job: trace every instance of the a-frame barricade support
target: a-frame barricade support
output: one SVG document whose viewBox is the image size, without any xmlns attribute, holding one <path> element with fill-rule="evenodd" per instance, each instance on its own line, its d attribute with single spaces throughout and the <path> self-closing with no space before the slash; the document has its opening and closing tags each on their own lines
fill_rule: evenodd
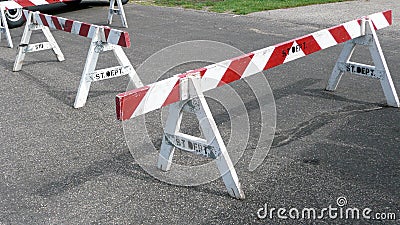
<svg viewBox="0 0 400 225">
<path fill-rule="evenodd" d="M 54 53 L 59 61 L 64 61 L 65 59 L 63 54 L 56 41 L 50 31 L 48 27 L 37 23 L 36 18 L 35 20 L 34 14 L 39 12 L 28 11 L 30 12 L 26 16 L 26 20 L 27 20 L 21 40 L 19 47 L 18 52 L 16 59 L 14 63 L 13 71 L 19 71 L 22 69 L 22 65 L 26 55 L 26 53 L 41 51 L 46 50 L 53 50 Z M 31 33 L 35 30 L 41 30 L 46 38 L 48 42 L 43 42 L 30 44 Z"/>
<path fill-rule="evenodd" d="M 180 79 L 179 89 L 180 93 L 181 101 L 174 103 L 169 106 L 169 112 L 166 123 L 158 163 L 158 168 L 165 171 L 170 170 L 173 156 L 175 148 L 214 159 L 221 175 L 224 183 L 230 195 L 238 199 L 244 199 L 245 195 L 241 188 L 238 177 L 233 164 L 229 156 L 225 145 L 213 117 L 209 107 L 202 92 L 200 74 L 198 73 Z M 179 132 L 182 119 L 183 111 L 195 114 L 201 128 L 204 139 Z"/>
<path fill-rule="evenodd" d="M 191 76 L 195 73 L 200 73 L 201 79 L 201 85 L 193 78 L 189 78 L 189 83 L 194 85 L 193 90 L 197 90 L 192 97 L 196 99 L 204 92 L 221 86 L 259 73 L 339 44 L 344 43 L 344 49 L 340 55 L 327 86 L 326 90 L 334 90 L 344 72 L 350 72 L 356 74 L 380 79 L 388 105 L 399 108 L 399 101 L 375 31 L 392 25 L 392 10 L 372 14 L 364 18 L 354 20 L 325 29 L 278 44 L 254 51 L 243 55 L 201 68 L 191 70 L 140 88 L 121 93 L 116 96 L 117 118 L 122 121 L 128 120 L 172 104 L 165 129 L 158 165 L 162 170 L 170 170 L 174 147 L 194 152 L 181 144 L 188 141 L 204 147 L 197 154 L 213 157 L 219 155 L 215 160 L 222 159 L 218 167 L 221 171 L 231 171 L 223 175 L 225 184 L 230 194 L 238 199 L 243 197 L 240 186 L 233 168 L 222 144 L 215 139 L 216 143 L 211 139 L 213 135 L 218 136 L 211 114 L 206 113 L 209 109 L 206 103 L 196 100 L 197 104 L 191 101 L 189 105 L 201 105 L 202 109 L 195 112 L 199 121 L 205 120 L 207 125 L 200 126 L 206 139 L 199 138 L 180 133 L 179 128 L 182 117 L 181 112 L 189 107 L 180 105 L 184 99 L 192 99 L 185 96 L 192 94 L 190 87 L 188 92 L 183 91 L 180 82 L 185 83 L 184 78 Z M 374 66 L 351 62 L 349 60 L 356 45 L 363 45 L 369 47 L 374 64 Z M 178 83 L 181 89 L 178 93 L 175 88 Z M 208 131 L 211 135 L 207 136 Z"/>
<path fill-rule="evenodd" d="M 353 74 L 372 78 L 379 79 L 386 99 L 387 105 L 394 107 L 400 107 L 399 99 L 392 80 L 384 55 L 377 36 L 372 24 L 371 20 L 367 18 L 363 18 L 361 21 L 361 28 L 364 35 L 346 42 L 342 51 L 336 63 L 330 78 L 329 78 L 326 90 L 333 91 L 336 89 L 342 76 L 346 72 Z M 352 55 L 357 45 L 368 47 L 370 53 L 373 61 L 374 65 L 368 65 L 350 61 Z"/>
<path fill-rule="evenodd" d="M 121 20 L 122 24 L 123 27 L 128 28 L 128 24 L 127 23 L 125 14 L 122 2 L 121 0 L 110 0 L 110 3 L 108 15 L 108 24 L 110 24 L 112 23 L 113 15 L 119 15 Z M 115 2 L 118 5 L 116 6 L 115 7 Z"/>
<path fill-rule="evenodd" d="M 7 22 L 5 15 L 5 12 L 6 10 L 4 6 L 0 6 L 0 12 L 1 16 L 0 21 L 0 41 L 1 39 L 1 34 L 4 34 L 7 40 L 8 46 L 9 48 L 13 48 L 13 45 L 10 33 Z"/>
<path fill-rule="evenodd" d="M 26 53 L 44 50 L 52 49 L 56 55 L 59 61 L 63 61 L 64 57 L 54 38 L 50 32 L 49 28 L 60 30 L 73 34 L 89 38 L 92 40 L 86 60 L 80 83 L 74 105 L 75 108 L 83 107 L 86 102 L 92 81 L 98 81 L 118 77 L 125 75 L 129 75 L 136 88 L 144 86 L 141 81 L 122 48 L 123 47 L 130 47 L 130 38 L 127 32 L 107 27 L 90 24 L 50 15 L 24 10 L 24 15 L 27 19 L 27 23 L 22 37 L 18 55 L 14 64 L 14 71 L 21 70 Z M 96 70 L 97 63 L 100 53 L 104 52 L 112 50 L 120 65 L 118 66 Z M 48 42 L 29 44 L 32 30 L 42 30 L 48 41 Z"/>
<path fill-rule="evenodd" d="M 103 27 L 97 27 L 94 34 L 88 53 L 85 65 L 75 101 L 74 106 L 76 108 L 82 107 L 85 105 L 88 95 L 91 83 L 94 81 L 98 81 L 117 77 L 125 75 L 129 75 L 136 88 L 144 86 L 143 85 L 126 55 L 121 46 L 108 43 L 106 41 L 104 29 Z M 96 69 L 97 63 L 100 53 L 112 50 L 120 65 L 120 66 L 113 67 L 97 70 Z"/>
</svg>

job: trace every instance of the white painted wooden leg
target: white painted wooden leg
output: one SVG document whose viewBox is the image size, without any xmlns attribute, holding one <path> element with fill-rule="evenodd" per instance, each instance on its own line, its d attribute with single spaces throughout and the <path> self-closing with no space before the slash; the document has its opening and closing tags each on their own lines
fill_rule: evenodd
<svg viewBox="0 0 400 225">
<path fill-rule="evenodd" d="M 84 106 L 86 102 L 89 92 L 91 84 L 92 81 L 88 75 L 89 73 L 94 71 L 98 60 L 99 54 L 96 49 L 97 45 L 95 39 L 91 44 L 89 50 L 84 69 L 82 75 L 76 98 L 75 99 L 74 108 L 79 108 Z"/>
<path fill-rule="evenodd" d="M 128 24 L 127 23 L 125 14 L 122 2 L 122 0 L 117 0 L 118 10 L 119 10 L 118 12 L 118 16 L 119 14 L 122 22 L 122 26 L 126 28 L 128 28 Z"/>
<path fill-rule="evenodd" d="M 5 10 L 4 6 L 1 6 L 1 25 L 4 30 L 5 35 L 8 43 L 8 47 L 11 48 L 13 48 L 13 45 L 10 33 L 7 22 L 5 15 Z M 1 31 L 0 34 L 1 35 Z M 1 40 L 1 36 L 0 37 Z"/>
<path fill-rule="evenodd" d="M 376 30 L 372 29 L 372 25 L 370 21 L 368 21 L 369 25 L 368 28 L 368 32 L 372 33 L 373 40 L 369 48 L 372 58 L 376 68 L 376 70 L 384 71 L 384 75 L 382 76 L 380 80 L 383 91 L 388 105 L 394 107 L 400 107 L 399 99 L 390 74 L 382 49 L 375 31 Z"/>
<path fill-rule="evenodd" d="M 179 132 L 182 118 L 182 112 L 181 107 L 179 101 L 178 103 L 174 103 L 169 106 L 169 110 L 167 119 L 164 131 L 164 133 L 171 134 L 175 134 Z M 175 147 L 169 143 L 165 134 L 164 134 L 161 146 L 160 153 L 158 161 L 158 168 L 164 171 L 166 171 L 170 170 L 175 149 Z"/>
<path fill-rule="evenodd" d="M 201 90 L 201 82 L 199 77 L 190 78 L 191 84 L 197 95 L 197 97 L 191 101 L 199 101 L 198 105 L 200 106 L 199 110 L 196 110 L 195 113 L 198 120 L 204 136 L 208 143 L 213 146 L 216 146 L 220 151 L 219 155 L 216 159 L 216 163 L 219 171 L 222 177 L 224 183 L 230 195 L 238 199 L 244 199 L 245 197 L 244 193 L 242 189 L 235 169 L 219 131 L 209 107 L 203 94 Z"/>
<path fill-rule="evenodd" d="M 125 53 L 122 48 L 123 47 L 118 46 L 114 46 L 113 50 L 114 54 L 118 61 L 121 66 L 130 68 L 129 76 L 130 78 L 133 82 L 136 88 L 142 87 L 144 86 L 141 80 L 131 64 Z"/>
<path fill-rule="evenodd" d="M 48 41 L 51 44 L 52 48 L 52 49 L 58 60 L 59 61 L 64 61 L 65 59 L 63 54 L 54 37 L 51 33 L 49 29 L 49 28 L 44 26 L 42 29 L 42 30 Z"/>
<path fill-rule="evenodd" d="M 218 146 L 221 152 L 220 156 L 216 159 L 216 163 L 219 171 L 222 177 L 224 183 L 230 195 L 238 199 L 244 199 L 245 197 L 244 193 L 242 189 L 235 169 L 222 138 L 206 101 L 202 94 L 198 99 L 200 101 L 201 109 L 196 114 L 199 121 L 200 126 L 206 139 L 208 143 L 213 143 L 210 145 L 214 145 Z"/>
<path fill-rule="evenodd" d="M 32 13 L 31 11 L 28 15 L 27 20 L 21 40 L 20 44 L 18 48 L 18 53 L 15 62 L 14 61 L 13 71 L 20 71 L 22 68 L 23 60 L 24 62 L 26 52 L 25 51 L 25 46 L 29 44 L 30 39 L 32 32 L 32 31 L 30 28 L 32 21 Z"/>
<path fill-rule="evenodd" d="M 327 85 L 326 90 L 331 91 L 332 91 L 336 90 L 341 78 L 344 73 L 344 71 L 340 69 L 340 64 L 346 63 L 351 57 L 354 51 L 356 45 L 352 40 L 347 42 L 346 42 L 344 47 L 337 61 L 330 77 Z"/>
<path fill-rule="evenodd" d="M 114 13 L 115 7 L 114 9 L 115 0 L 110 0 L 110 3 L 108 15 L 108 22 L 107 22 L 109 25 L 112 24 L 112 21 Z"/>
</svg>

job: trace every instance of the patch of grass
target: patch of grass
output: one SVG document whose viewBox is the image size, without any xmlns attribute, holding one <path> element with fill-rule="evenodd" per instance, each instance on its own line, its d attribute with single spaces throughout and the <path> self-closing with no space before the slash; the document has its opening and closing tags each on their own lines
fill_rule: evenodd
<svg viewBox="0 0 400 225">
<path fill-rule="evenodd" d="M 278 9 L 283 8 L 288 8 L 316 4 L 331 3 L 335 2 L 352 1 L 350 0 L 153 0 L 154 4 L 164 6 L 177 6 L 185 8 L 199 9 L 208 10 L 216 12 L 227 12 L 237 14 L 247 14 L 253 12 L 268 10 Z"/>
</svg>

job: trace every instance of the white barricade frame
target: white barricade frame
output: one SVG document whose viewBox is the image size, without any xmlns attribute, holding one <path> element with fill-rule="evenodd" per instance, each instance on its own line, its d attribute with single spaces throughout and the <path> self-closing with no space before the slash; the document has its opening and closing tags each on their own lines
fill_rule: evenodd
<svg viewBox="0 0 400 225">
<path fill-rule="evenodd" d="M 108 24 L 112 24 L 113 15 L 119 15 L 121 20 L 122 26 L 126 28 L 128 28 L 128 25 L 126 19 L 125 12 L 123 7 L 122 0 L 110 0 L 110 4 L 108 14 Z M 115 3 L 117 3 L 117 5 L 115 8 Z"/>
<path fill-rule="evenodd" d="M 104 28 L 98 27 L 96 30 L 90 45 L 82 76 L 75 101 L 74 106 L 75 108 L 79 108 L 84 106 L 86 102 L 90 87 L 91 83 L 97 81 L 128 75 L 135 85 L 135 87 L 142 87 L 143 84 L 138 76 L 135 71 L 132 65 L 124 52 L 121 46 L 116 45 L 112 44 L 106 42 Z M 96 70 L 97 63 L 100 53 L 112 50 L 120 65 L 119 66 Z"/>
<path fill-rule="evenodd" d="M 355 20 L 326 29 L 295 39 L 249 53 L 235 58 L 177 75 L 140 88 L 116 95 L 117 120 L 126 120 L 169 105 L 169 113 L 165 127 L 158 164 L 158 168 L 165 171 L 170 170 L 173 154 L 175 148 L 212 158 L 216 158 L 217 166 L 220 171 L 226 170 L 230 172 L 222 177 L 229 194 L 234 197 L 240 199 L 245 198 L 235 170 L 230 161 L 225 145 L 220 137 L 219 133 L 207 104 L 204 99 L 203 92 L 220 86 L 258 73 L 341 43 L 345 43 L 343 50 L 336 63 L 326 89 L 332 91 L 336 89 L 342 75 L 346 72 L 380 79 L 388 106 L 400 107 L 399 100 L 375 31 L 391 25 L 392 21 L 392 10 L 370 15 L 361 19 Z M 179 132 L 183 110 L 195 113 L 198 121 L 206 121 L 206 125 L 199 123 L 206 139 L 203 139 L 185 134 Z M 368 46 L 374 62 L 374 66 L 351 62 L 349 60 L 356 45 Z M 176 138 L 194 143 L 204 147 L 200 152 L 176 142 Z M 197 109 L 184 106 L 188 101 L 196 101 Z M 179 93 L 174 89 L 179 85 Z"/>
<path fill-rule="evenodd" d="M 394 107 L 400 107 L 399 99 L 388 67 L 380 44 L 372 23 L 369 18 L 363 18 L 361 22 L 361 28 L 364 35 L 346 42 L 342 51 L 335 65 L 325 90 L 332 91 L 336 90 L 341 78 L 345 72 L 356 75 L 379 79 L 386 99 L 387 105 Z M 350 61 L 352 55 L 357 45 L 368 47 L 371 56 L 374 63 L 374 65 L 368 65 Z"/>
<path fill-rule="evenodd" d="M 38 24 L 37 20 L 33 17 L 35 12 L 30 11 L 26 17 L 26 23 L 19 47 L 18 48 L 18 53 L 16 59 L 14 63 L 13 71 L 20 71 L 26 55 L 27 53 L 48 50 L 52 49 L 54 53 L 59 61 L 64 61 L 65 58 L 61 50 L 56 41 L 51 33 L 49 28 L 46 26 Z M 30 41 L 32 32 L 38 30 L 42 31 L 48 42 L 43 42 L 30 44 Z"/>
<path fill-rule="evenodd" d="M 8 47 L 13 48 L 13 44 L 4 12 L 7 10 L 20 9 L 33 6 L 51 4 L 64 2 L 61 0 L 52 0 L 51 2 L 43 1 L 35 1 L 21 0 L 19 1 L 1 1 L 0 4 L 1 17 L 0 20 L 0 41 L 1 39 L 1 34 L 5 34 L 8 43 Z M 121 19 L 122 26 L 128 28 L 127 22 L 122 2 L 121 0 L 110 0 L 110 4 L 108 12 L 108 24 L 110 24 L 111 26 L 113 15 L 119 15 Z M 117 7 L 115 7 L 115 2 L 117 3 Z"/>
<path fill-rule="evenodd" d="M 126 32 L 113 29 L 106 27 L 83 23 L 78 21 L 73 21 L 60 17 L 52 16 L 36 12 L 28 11 L 24 10 L 24 14 L 27 20 L 17 56 L 14 65 L 13 71 L 20 71 L 24 60 L 27 53 L 52 49 L 59 61 L 65 60 L 64 56 L 56 41 L 50 31 L 49 27 L 82 36 L 88 37 L 92 39 L 87 56 L 80 83 L 74 103 L 74 108 L 79 108 L 84 106 L 88 96 L 91 83 L 97 81 L 128 75 L 136 87 L 142 87 L 143 85 L 140 79 L 137 75 L 133 67 L 122 48 L 122 46 L 126 47 L 130 46 L 129 36 L 125 36 Z M 113 67 L 96 70 L 97 62 L 100 54 L 107 51 L 113 51 L 114 55 L 117 59 L 120 65 Z M 39 43 L 29 44 L 31 36 L 33 30 L 41 30 L 48 41 Z M 77 23 L 76 27 L 73 23 Z"/>
<path fill-rule="evenodd" d="M 245 196 L 243 191 L 233 164 L 227 151 L 226 147 L 215 122 L 210 109 L 203 94 L 201 86 L 201 78 L 199 73 L 195 73 L 182 78 L 179 83 L 180 101 L 170 105 L 163 136 L 158 163 L 158 168 L 164 171 L 168 171 L 170 169 L 175 148 L 198 155 L 201 155 L 215 160 L 219 171 L 222 177 L 224 183 L 230 195 L 238 199 L 244 199 Z M 183 111 L 190 113 L 195 114 L 205 139 L 186 134 L 179 132 L 182 119 Z"/>
<path fill-rule="evenodd" d="M 1 34 L 4 34 L 6 38 L 8 45 L 9 48 L 13 48 L 13 45 L 10 33 L 7 22 L 5 14 L 6 9 L 5 7 L 1 5 L 0 8 L 0 15 L 1 13 L 0 22 L 0 41 L 1 39 Z"/>
</svg>

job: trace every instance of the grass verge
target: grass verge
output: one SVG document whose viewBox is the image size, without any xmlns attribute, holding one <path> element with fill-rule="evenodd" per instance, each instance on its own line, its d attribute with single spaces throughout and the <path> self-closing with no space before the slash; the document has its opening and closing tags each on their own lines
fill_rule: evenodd
<svg viewBox="0 0 400 225">
<path fill-rule="evenodd" d="M 154 0 L 150 1 L 138 1 L 140 2 L 144 2 L 162 6 L 168 6 L 172 7 L 176 6 L 185 8 L 189 8 L 203 10 L 207 10 L 217 12 L 224 12 L 238 14 L 247 14 L 253 12 L 285 8 L 289 8 L 308 5 L 330 3 L 337 2 L 352 1 L 350 0 Z"/>
</svg>

